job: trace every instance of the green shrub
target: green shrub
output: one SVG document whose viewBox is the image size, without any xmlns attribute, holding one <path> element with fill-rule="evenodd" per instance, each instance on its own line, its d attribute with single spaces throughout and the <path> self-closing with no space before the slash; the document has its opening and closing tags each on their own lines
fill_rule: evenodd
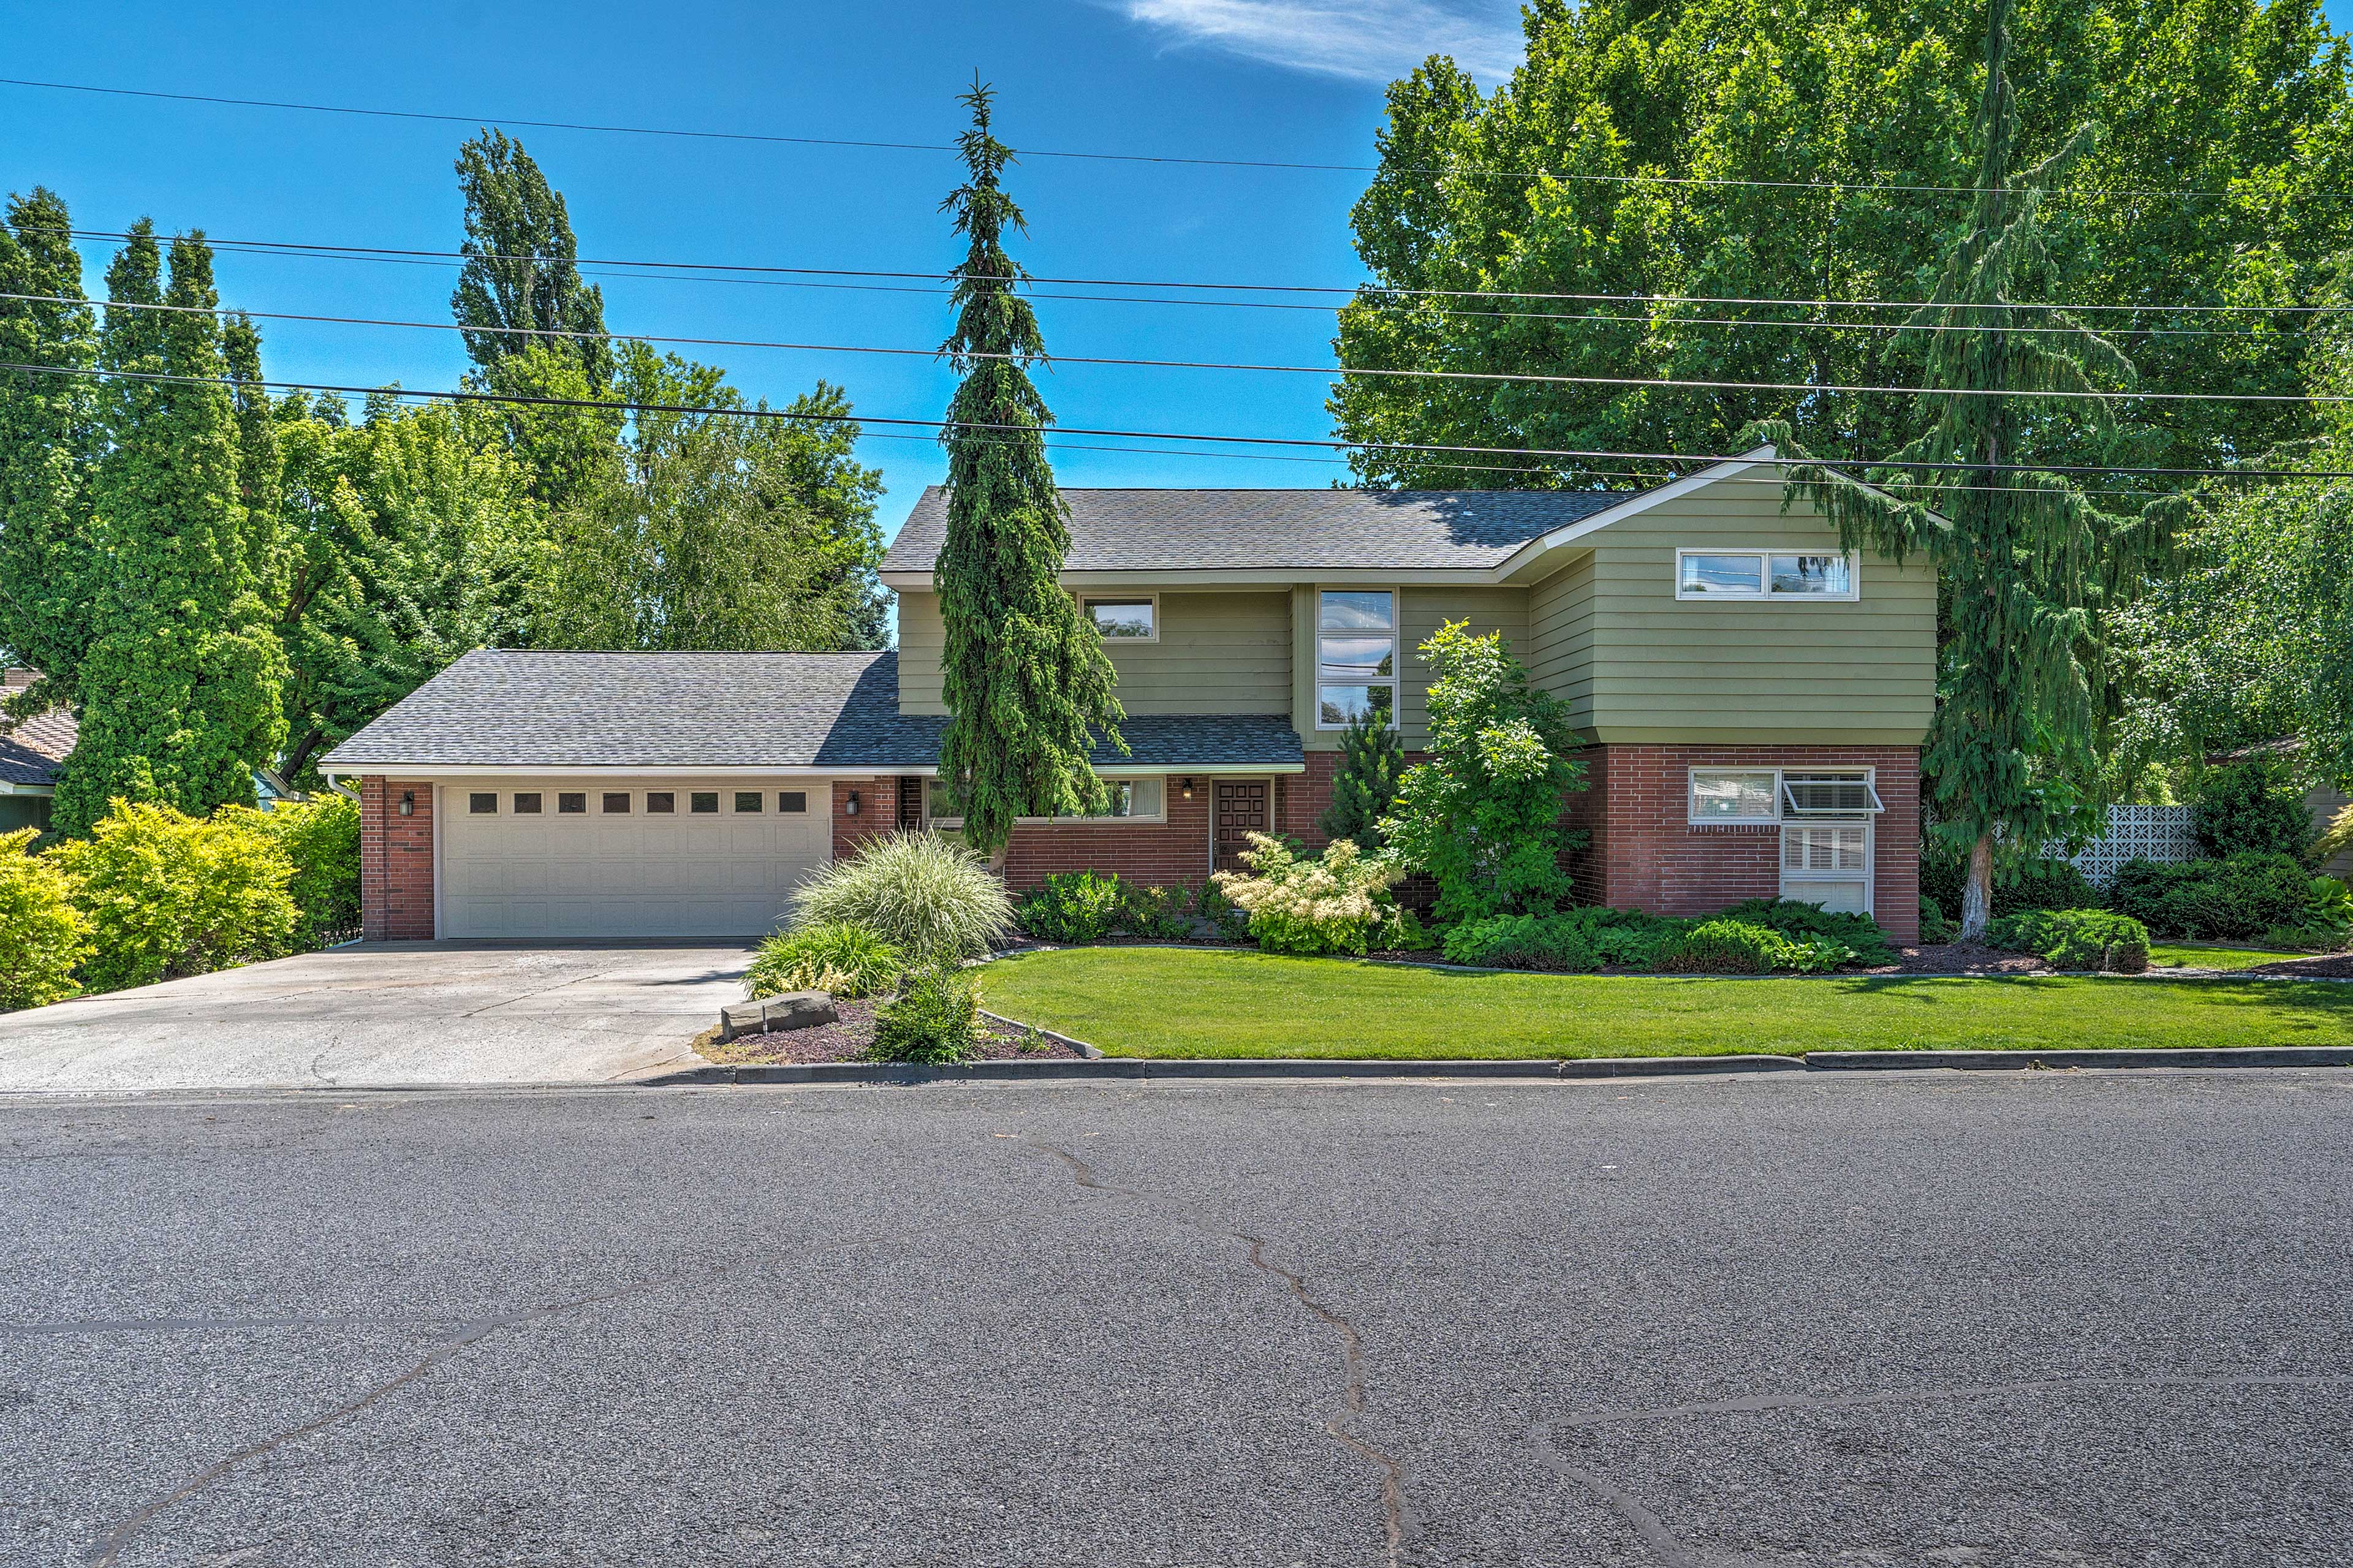
<svg viewBox="0 0 2353 1568">
<path fill-rule="evenodd" d="M 2313 897 L 2312 879 L 2294 858 L 2282 854 L 2248 853 L 2225 858 L 2168 865 L 2137 858 L 2118 869 L 2109 898 L 2110 907 L 2161 936 L 2214 940 L 2249 940 L 2276 926 L 2303 924 Z"/>
<path fill-rule="evenodd" d="M 305 951 L 357 934 L 361 921 L 360 810 L 355 800 L 329 793 L 306 801 L 281 801 L 269 811 L 245 811 L 246 824 L 275 839 L 294 868 L 287 889 L 299 912 L 295 944 Z"/>
<path fill-rule="evenodd" d="M 1718 912 L 1717 917 L 1763 927 L 1799 942 L 1820 935 L 1851 951 L 1855 960 L 1867 964 L 1893 963 L 1899 958 L 1881 927 L 1867 914 L 1828 910 L 1816 904 L 1801 900 L 1757 899 L 1741 902 Z"/>
<path fill-rule="evenodd" d="M 1121 931 L 1126 923 L 1130 891 L 1116 875 L 1100 875 L 1091 870 L 1050 874 L 1021 901 L 1018 917 L 1022 929 L 1039 941 L 1060 943 L 1093 942 Z"/>
<path fill-rule="evenodd" d="M 972 850 L 934 834 L 896 831 L 867 842 L 852 856 L 814 873 L 793 895 L 798 925 L 851 923 L 863 926 L 898 948 L 914 963 L 951 963 L 978 956 L 1014 926 L 1012 904 L 1002 882 Z"/>
<path fill-rule="evenodd" d="M 30 847 L 41 830 L 29 827 L 0 835 L 0 1011 L 44 1005 L 79 994 L 73 972 L 88 952 L 89 921 L 74 904 L 72 882 L 60 862 L 52 855 L 35 855 Z"/>
<path fill-rule="evenodd" d="M 1327 839 L 1350 838 L 1367 853 L 1380 849 L 1386 841 L 1378 823 L 1395 804 L 1405 766 L 1402 744 L 1387 711 L 1369 708 L 1352 720 L 1340 737 L 1339 763 L 1333 781 L 1330 804 L 1316 823 Z"/>
<path fill-rule="evenodd" d="M 1205 880 L 1198 889 L 1192 912 L 1196 918 L 1208 924 L 1211 936 L 1227 940 L 1239 940 L 1248 935 L 1248 916 L 1214 880 Z"/>
<path fill-rule="evenodd" d="M 2036 954 L 2058 969 L 2137 973 L 2147 970 L 2148 963 L 2148 931 L 2139 920 L 2104 910 L 2028 911 L 1989 920 L 1987 935 L 1991 946 Z"/>
<path fill-rule="evenodd" d="M 905 964 L 902 951 L 868 928 L 849 922 L 821 922 L 772 936 L 764 941 L 745 977 L 747 997 L 754 999 L 803 990 L 817 990 L 850 1000 L 874 994 L 888 988 Z"/>
<path fill-rule="evenodd" d="M 1757 974 L 1780 968 L 1797 968 L 1801 959 L 1795 946 L 1778 933 L 1764 926 L 1718 917 L 1700 923 L 1658 947 L 1651 965 L 1661 972 Z"/>
<path fill-rule="evenodd" d="M 1430 934 L 1412 910 L 1392 903 L 1382 906 L 1381 918 L 1370 939 L 1370 945 L 1375 951 L 1405 952 L 1429 951 L 1433 945 Z"/>
<path fill-rule="evenodd" d="M 1935 900 L 1924 897 L 1919 900 L 1920 919 L 1920 940 L 1924 945 L 1936 945 L 1949 942 L 1957 937 L 1957 927 L 1947 920 Z"/>
<path fill-rule="evenodd" d="M 938 1065 L 963 1061 L 976 1054 L 979 1039 L 976 978 L 970 971 L 943 965 L 922 968 L 908 976 L 898 996 L 877 1010 L 875 1038 L 868 1053 L 871 1059 L 885 1062 Z"/>
<path fill-rule="evenodd" d="M 1193 934 L 1190 914 L 1192 896 L 1182 888 L 1138 887 L 1133 883 L 1123 883 L 1122 926 L 1131 936 L 1163 941 L 1181 940 Z"/>
<path fill-rule="evenodd" d="M 249 824 L 253 812 L 226 811 L 208 820 L 193 819 L 165 805 L 128 804 L 118 799 L 88 839 L 70 841 L 53 851 L 74 881 L 76 903 L 89 921 L 94 951 L 84 968 L 90 989 L 105 991 L 210 972 L 288 952 L 300 917 L 287 888 L 294 870 L 277 839 Z"/>
<path fill-rule="evenodd" d="M 1268 952 L 1311 955 L 1366 952 L 1388 905 L 1386 890 L 1402 873 L 1387 858 L 1364 857 L 1351 839 L 1333 841 L 1321 858 L 1300 858 L 1283 840 L 1254 832 L 1243 855 L 1252 873 L 1217 872 L 1211 879 L 1248 917 L 1250 934 Z"/>
<path fill-rule="evenodd" d="M 1465 964 L 1557 972 L 1588 972 L 1599 967 L 1600 962 L 1589 941 L 1586 922 L 1574 914 L 1537 915 L 1503 915 L 1458 924 L 1447 933 L 1442 950 L 1449 962 Z"/>
<path fill-rule="evenodd" d="M 2222 859 L 2244 853 L 2284 854 L 2304 863 L 2315 836 L 2304 790 L 2288 758 L 2260 755 L 2226 765 L 2211 774 L 2192 811 L 2193 833 L 2209 854 Z"/>
</svg>

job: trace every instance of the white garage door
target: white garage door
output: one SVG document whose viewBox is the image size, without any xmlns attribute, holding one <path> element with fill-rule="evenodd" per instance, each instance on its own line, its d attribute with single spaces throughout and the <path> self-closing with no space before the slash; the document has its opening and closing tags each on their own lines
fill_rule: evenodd
<svg viewBox="0 0 2353 1568">
<path fill-rule="evenodd" d="M 448 782 L 438 787 L 440 931 L 447 937 L 534 939 L 747 936 L 776 929 L 800 877 L 830 858 L 830 784 L 822 780 L 517 780 Z"/>
</svg>

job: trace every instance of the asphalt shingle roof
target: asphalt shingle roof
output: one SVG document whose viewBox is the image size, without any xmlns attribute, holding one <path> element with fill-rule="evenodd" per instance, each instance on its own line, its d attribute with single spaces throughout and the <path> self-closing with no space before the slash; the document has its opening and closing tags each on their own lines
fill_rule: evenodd
<svg viewBox="0 0 2353 1568">
<path fill-rule="evenodd" d="M 63 710 L 55 710 L 16 723 L 0 718 L 0 782 L 19 785 L 53 786 L 62 760 L 73 750 L 78 739 L 78 724 L 72 714 Z"/>
<path fill-rule="evenodd" d="M 1494 566 L 1529 541 L 1626 500 L 1631 492 L 1511 491 L 1383 491 L 1351 489 L 1063 489 L 1072 543 L 1063 563 L 1067 571 L 1179 571 L 1219 569 L 1472 569 Z M 929 572 L 946 534 L 945 490 L 936 485 L 924 489 L 882 563 L 885 572 Z"/>
<path fill-rule="evenodd" d="M 571 767 L 836 767 L 850 772 L 931 768 L 944 719 L 898 712 L 896 653 L 602 653 L 479 651 L 462 658 L 329 753 L 320 765 L 343 774 L 404 766 Z M 1301 740 L 1282 715 L 1180 715 L 1132 717 L 1122 726 L 1131 756 L 1098 750 L 1098 763 L 1203 767 L 1298 763 Z"/>
</svg>

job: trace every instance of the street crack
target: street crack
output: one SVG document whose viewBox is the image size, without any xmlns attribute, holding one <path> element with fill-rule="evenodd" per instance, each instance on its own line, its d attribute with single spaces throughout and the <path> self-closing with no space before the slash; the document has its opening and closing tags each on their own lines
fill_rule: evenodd
<svg viewBox="0 0 2353 1568">
<path fill-rule="evenodd" d="M 1090 1163 L 1060 1147 L 1026 1140 L 1027 1146 L 1063 1162 L 1081 1188 L 1124 1196 L 1168 1211 L 1186 1227 L 1216 1239 L 1244 1243 L 1249 1266 L 1281 1282 L 1301 1308 L 1336 1334 L 1341 1343 L 1344 1371 L 1340 1411 L 1324 1420 L 1326 1435 L 1380 1470 L 1383 1521 L 1388 1568 L 1399 1568 L 1408 1544 L 1410 1515 L 1406 1501 L 1407 1473 L 1402 1462 L 1373 1444 L 1358 1429 L 1365 1418 L 1367 1402 L 1365 1344 L 1361 1332 L 1346 1316 L 1312 1294 L 1304 1276 L 1282 1267 L 1267 1256 L 1268 1241 L 1246 1231 L 1207 1222 L 1155 1195 L 1104 1181 Z"/>
<path fill-rule="evenodd" d="M 223 1478 L 250 1460 L 263 1457 L 289 1443 L 356 1418 L 403 1387 L 420 1379 L 493 1333 L 643 1293 L 669 1280 L 646 1280 L 636 1284 L 540 1307 L 465 1322 L 455 1335 L 438 1344 L 401 1373 L 374 1386 L 355 1398 L 311 1420 L 280 1430 L 244 1447 L 202 1469 L 174 1490 L 147 1502 L 108 1531 L 90 1558 L 91 1568 L 112 1568 L 133 1536 L 153 1518 Z M 707 1270 L 705 1279 L 716 1279 L 725 1269 Z"/>
</svg>

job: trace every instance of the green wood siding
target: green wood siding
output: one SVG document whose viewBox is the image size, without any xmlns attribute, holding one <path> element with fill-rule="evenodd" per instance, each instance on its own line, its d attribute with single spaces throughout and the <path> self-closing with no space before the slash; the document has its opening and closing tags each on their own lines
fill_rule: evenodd
<svg viewBox="0 0 2353 1568">
<path fill-rule="evenodd" d="M 1835 550 L 1835 532 L 1809 506 L 1780 512 L 1778 488 L 1726 482 L 1705 488 L 1594 533 L 1591 552 L 1533 589 L 1535 641 L 1529 661 L 1541 685 L 1569 703 L 1578 726 L 1600 741 L 1660 742 L 1918 743 L 1933 714 L 1936 597 L 1934 572 L 1916 557 L 1903 569 L 1868 551 L 1862 552 L 1857 601 L 1679 601 L 1674 595 L 1675 552 L 1679 548 Z"/>
<path fill-rule="evenodd" d="M 1114 640 L 1106 644 L 1119 678 L 1114 692 L 1125 711 L 1134 714 L 1285 713 L 1293 710 L 1289 595 L 1275 589 L 1264 592 L 1164 592 L 1159 595 L 1159 638 L 1153 642 Z M 944 640 L 935 594 L 902 592 L 900 598 L 901 708 L 909 713 L 943 714 L 940 667 Z"/>
<path fill-rule="evenodd" d="M 1501 633 L 1515 657 L 1528 658 L 1530 611 L 1528 589 L 1514 586 L 1494 588 L 1458 587 L 1409 587 L 1403 590 L 1402 624 L 1403 674 L 1399 721 L 1401 740 L 1409 750 L 1427 742 L 1427 690 L 1435 671 L 1416 650 L 1449 621 L 1467 621 L 1473 634 Z"/>
</svg>

